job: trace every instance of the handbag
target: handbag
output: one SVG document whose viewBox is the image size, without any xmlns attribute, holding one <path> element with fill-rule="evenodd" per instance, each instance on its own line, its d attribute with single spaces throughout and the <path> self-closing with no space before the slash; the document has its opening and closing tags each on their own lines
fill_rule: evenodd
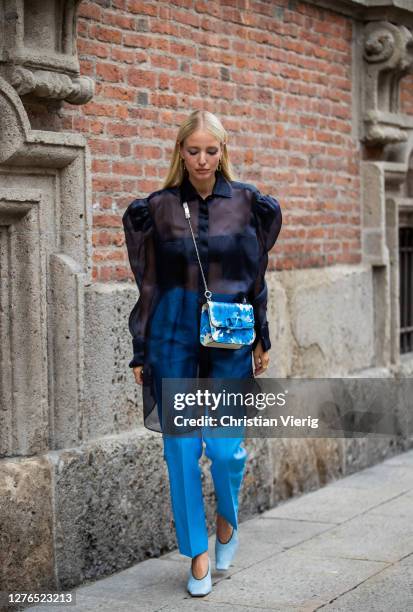
<svg viewBox="0 0 413 612">
<path fill-rule="evenodd" d="M 247 303 L 245 296 L 243 303 L 233 302 L 220 302 L 212 300 L 212 292 L 208 289 L 190 219 L 190 214 L 187 202 L 183 202 L 182 205 L 185 213 L 185 217 L 188 221 L 197 256 L 204 284 L 206 302 L 202 305 L 200 325 L 200 343 L 207 347 L 216 347 L 232 349 L 238 349 L 252 344 L 256 335 L 254 324 L 254 313 L 252 304 Z"/>
</svg>

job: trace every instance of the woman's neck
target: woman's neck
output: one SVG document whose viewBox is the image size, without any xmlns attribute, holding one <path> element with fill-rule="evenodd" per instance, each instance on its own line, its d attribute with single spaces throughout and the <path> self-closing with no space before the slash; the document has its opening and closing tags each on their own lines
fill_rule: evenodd
<svg viewBox="0 0 413 612">
<path fill-rule="evenodd" d="M 194 187 L 201 197 L 205 199 L 207 197 L 212 194 L 212 193 L 216 178 L 214 176 L 210 179 L 202 181 L 196 178 L 188 177 Z"/>
</svg>

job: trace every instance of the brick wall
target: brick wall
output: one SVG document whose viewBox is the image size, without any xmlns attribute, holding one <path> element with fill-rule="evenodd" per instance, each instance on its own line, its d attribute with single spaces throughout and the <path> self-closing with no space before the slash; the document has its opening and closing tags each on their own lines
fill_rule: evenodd
<svg viewBox="0 0 413 612">
<path fill-rule="evenodd" d="M 130 0 L 86 0 L 80 5 L 78 25 L 78 50 L 82 73 L 96 80 L 96 94 L 90 103 L 82 107 L 65 104 L 60 114 L 63 129 L 87 134 L 93 158 L 94 278 L 101 281 L 131 279 L 121 223 L 122 210 L 136 197 L 142 197 L 162 186 L 178 125 L 191 110 L 203 107 L 219 115 L 229 133 L 229 148 L 238 179 L 254 183 L 264 192 L 275 195 L 282 205 L 284 225 L 268 267 L 275 269 L 299 268 L 359 262 L 361 257 L 360 229 L 360 145 L 352 136 L 351 51 L 352 19 L 301 2 L 282 0 L 260 1 L 238 0 L 175 0 L 171 2 Z"/>
</svg>

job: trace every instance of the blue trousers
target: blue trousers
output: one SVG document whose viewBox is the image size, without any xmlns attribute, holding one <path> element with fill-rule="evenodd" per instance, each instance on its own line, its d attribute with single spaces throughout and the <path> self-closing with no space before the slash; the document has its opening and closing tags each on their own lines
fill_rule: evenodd
<svg viewBox="0 0 413 612">
<path fill-rule="evenodd" d="M 208 550 L 208 534 L 202 492 L 201 472 L 199 462 L 202 452 L 204 439 L 206 447 L 205 454 L 211 461 L 211 470 L 217 501 L 217 513 L 224 517 L 236 529 L 238 525 L 238 497 L 248 453 L 241 444 L 243 437 L 220 438 L 203 435 L 194 437 L 164 436 L 164 458 L 167 464 L 169 475 L 172 508 L 174 517 L 179 550 L 181 554 L 193 557 Z"/>
<path fill-rule="evenodd" d="M 169 473 L 171 500 L 179 549 L 182 554 L 193 557 L 208 549 L 208 538 L 202 493 L 201 473 L 199 463 L 205 441 L 206 455 L 211 461 L 211 470 L 217 501 L 217 512 L 237 529 L 238 496 L 248 452 L 241 444 L 244 437 L 243 427 L 231 432 L 233 437 L 208 437 L 208 428 L 204 427 L 200 436 L 163 436 L 164 454 Z M 235 350 L 219 348 L 207 348 L 199 343 L 199 326 L 201 307 L 197 293 L 174 287 L 167 291 L 157 305 L 150 328 L 147 357 L 153 371 L 159 421 L 162 422 L 162 378 L 192 378 L 197 376 L 208 378 L 249 378 L 253 377 L 252 364 L 252 347 L 248 346 Z M 222 299 L 229 300 L 232 296 L 222 295 Z"/>
</svg>

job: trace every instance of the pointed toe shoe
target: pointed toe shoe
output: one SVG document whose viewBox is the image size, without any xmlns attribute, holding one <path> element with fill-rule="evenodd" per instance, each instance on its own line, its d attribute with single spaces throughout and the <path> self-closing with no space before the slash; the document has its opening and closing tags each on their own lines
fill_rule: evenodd
<svg viewBox="0 0 413 612">
<path fill-rule="evenodd" d="M 199 579 L 193 576 L 192 569 L 192 565 L 190 568 L 187 589 L 191 596 L 204 596 L 211 592 L 212 587 L 211 574 L 211 570 L 210 561 L 208 561 L 208 572 L 203 578 Z"/>
<path fill-rule="evenodd" d="M 238 548 L 239 544 L 239 538 L 237 529 L 233 528 L 232 534 L 228 542 L 224 543 L 220 542 L 216 534 L 215 547 L 216 570 L 227 570 Z"/>
</svg>

